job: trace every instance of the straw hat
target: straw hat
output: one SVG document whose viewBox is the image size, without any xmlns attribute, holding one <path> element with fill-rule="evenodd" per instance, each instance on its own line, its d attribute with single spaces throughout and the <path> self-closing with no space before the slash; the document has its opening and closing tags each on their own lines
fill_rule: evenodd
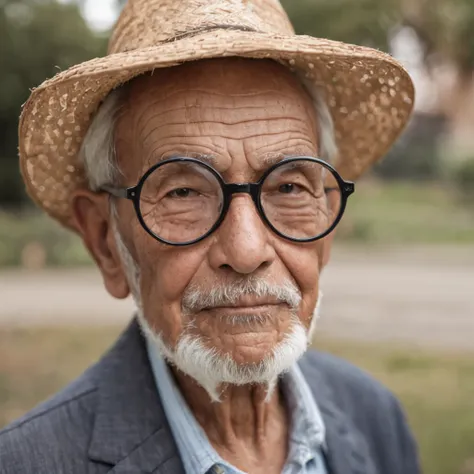
<svg viewBox="0 0 474 474">
<path fill-rule="evenodd" d="M 270 58 L 305 76 L 308 82 L 324 92 L 334 120 L 339 157 L 335 166 L 345 179 L 356 179 L 375 161 L 383 156 L 403 130 L 413 108 L 414 92 L 412 81 L 401 65 L 388 55 L 373 49 L 305 36 L 297 36 L 278 0 L 129 0 L 120 17 L 111 37 L 108 55 L 75 66 L 46 81 L 33 91 L 22 112 L 19 130 L 20 165 L 28 193 L 46 212 L 66 226 L 73 227 L 70 196 L 74 189 L 87 186 L 83 168 L 78 158 L 78 153 L 92 118 L 103 100 L 111 90 L 139 75 L 157 68 L 165 68 L 200 59 L 237 56 L 251 58 Z"/>
</svg>

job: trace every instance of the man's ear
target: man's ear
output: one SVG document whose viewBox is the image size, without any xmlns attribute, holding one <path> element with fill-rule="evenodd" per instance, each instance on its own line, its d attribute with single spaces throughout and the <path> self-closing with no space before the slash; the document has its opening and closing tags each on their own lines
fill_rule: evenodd
<svg viewBox="0 0 474 474">
<path fill-rule="evenodd" d="M 95 193 L 88 190 L 77 190 L 74 194 L 72 200 L 72 211 L 76 227 L 79 231 L 84 243 L 97 265 L 102 274 L 104 284 L 107 290 L 113 297 L 121 299 L 126 298 L 131 292 L 125 275 L 117 248 L 114 235 L 108 195 Z"/>
</svg>

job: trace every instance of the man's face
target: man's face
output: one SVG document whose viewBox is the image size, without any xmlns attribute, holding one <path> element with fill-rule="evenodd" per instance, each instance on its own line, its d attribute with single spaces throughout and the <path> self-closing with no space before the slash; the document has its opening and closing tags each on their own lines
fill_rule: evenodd
<svg viewBox="0 0 474 474">
<path fill-rule="evenodd" d="M 184 331 L 200 338 L 208 348 L 229 355 L 237 364 L 256 364 L 269 356 L 291 331 L 292 318 L 297 317 L 305 328 L 309 327 L 318 296 L 318 282 L 327 243 L 323 240 L 305 244 L 294 243 L 277 236 L 262 221 L 249 194 L 235 194 L 225 219 L 217 231 L 199 243 L 185 247 L 174 247 L 160 243 L 145 232 L 137 219 L 131 201 L 118 201 L 118 230 L 138 267 L 140 275 L 139 288 L 142 311 L 148 323 L 170 349 L 174 349 Z M 318 157 L 317 123 L 311 101 L 293 75 L 283 67 L 270 61 L 226 59 L 195 62 L 136 79 L 129 87 L 123 112 L 116 129 L 116 146 L 119 165 L 125 178 L 123 185 L 133 186 L 150 167 L 163 159 L 179 156 L 196 157 L 202 155 L 213 157 L 212 165 L 228 183 L 255 182 L 278 157 L 303 155 Z M 252 293 L 239 296 L 234 304 L 193 310 L 183 309 L 183 300 L 189 300 L 190 291 L 204 296 L 214 289 L 250 281 L 262 281 L 274 286 L 292 285 L 300 294 L 301 299 L 296 309 L 274 297 Z"/>
</svg>

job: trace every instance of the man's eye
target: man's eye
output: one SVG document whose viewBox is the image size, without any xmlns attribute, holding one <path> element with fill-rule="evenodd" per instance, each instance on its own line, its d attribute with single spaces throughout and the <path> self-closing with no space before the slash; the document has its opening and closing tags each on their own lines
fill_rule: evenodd
<svg viewBox="0 0 474 474">
<path fill-rule="evenodd" d="M 185 198 L 190 197 L 196 195 L 195 191 L 189 188 L 177 188 L 167 193 L 167 196 L 173 198 Z"/>
<path fill-rule="evenodd" d="M 286 183 L 279 186 L 279 192 L 285 194 L 293 194 L 301 192 L 302 188 L 298 185 L 293 183 Z"/>
</svg>

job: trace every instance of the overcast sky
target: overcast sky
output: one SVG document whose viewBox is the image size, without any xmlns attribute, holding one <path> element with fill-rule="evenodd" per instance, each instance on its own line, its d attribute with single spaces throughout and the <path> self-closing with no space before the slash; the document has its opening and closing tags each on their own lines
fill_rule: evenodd
<svg viewBox="0 0 474 474">
<path fill-rule="evenodd" d="M 114 8 L 114 0 L 87 0 L 84 12 L 83 13 L 90 24 L 94 29 L 103 30 L 110 28 L 115 21 L 117 13 Z M 74 0 L 59 0 L 62 2 L 67 3 Z"/>
<path fill-rule="evenodd" d="M 116 18 L 117 13 L 113 7 L 115 1 L 111 0 L 88 0 L 86 4 L 85 15 L 88 20 L 94 28 L 103 29 L 109 28 L 112 25 Z"/>
</svg>

